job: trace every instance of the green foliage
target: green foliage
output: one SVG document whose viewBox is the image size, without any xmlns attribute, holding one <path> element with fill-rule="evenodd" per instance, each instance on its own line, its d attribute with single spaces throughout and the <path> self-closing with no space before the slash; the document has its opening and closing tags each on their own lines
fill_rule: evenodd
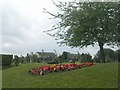
<svg viewBox="0 0 120 90">
<path fill-rule="evenodd" d="M 77 56 L 78 60 L 80 60 L 81 57 L 79 51 Z"/>
<path fill-rule="evenodd" d="M 88 2 L 80 3 L 82 2 L 76 3 L 77 2 L 71 3 L 62 3 L 62 2 L 57 5 L 58 4 L 54 4 L 61 10 L 55 15 L 53 14 L 50 14 L 55 17 L 60 19 L 60 22 L 57 24 L 53 26 L 52 30 L 59 30 L 53 35 L 59 37 L 59 39 L 63 39 L 63 42 L 60 43 L 64 43 L 70 46 L 74 46 L 77 47 L 82 46 L 80 47 L 91 45 L 91 44 L 94 45 L 99 40 L 103 42 L 103 43 L 107 43 L 109 44 L 112 42 L 118 41 L 118 25 L 119 27 L 118 18 L 118 2 L 92 2 L 86 3 Z"/>
<path fill-rule="evenodd" d="M 62 58 L 64 62 L 67 62 L 69 57 L 68 56 L 68 52 L 66 52 L 64 51 L 61 56 L 61 60 Z"/>
<path fill-rule="evenodd" d="M 19 58 L 19 63 L 25 63 L 25 57 L 21 55 Z"/>
<path fill-rule="evenodd" d="M 32 51 L 30 55 L 27 55 L 27 60 L 30 61 L 31 59 L 31 62 L 38 62 L 37 59 L 37 55 L 35 53 L 34 55 Z"/>
<path fill-rule="evenodd" d="M 57 57 L 59 58 L 58 59 L 59 63 L 65 62 L 64 61 L 62 55 L 61 55 Z"/>
<path fill-rule="evenodd" d="M 27 62 L 30 62 L 30 57 L 29 53 L 27 53 L 26 57 L 25 57 Z"/>
<path fill-rule="evenodd" d="M 2 55 L 0 53 L 0 68 L 1 70 L 2 62 Z"/>
<path fill-rule="evenodd" d="M 118 32 L 118 28 L 120 25 L 118 21 L 119 21 L 119 14 L 118 2 L 80 2 L 72 2 L 66 3 L 59 2 L 59 4 L 56 4 L 54 1 L 54 3 L 60 11 L 56 13 L 58 14 L 53 14 L 45 10 L 45 12 L 50 14 L 51 15 L 55 18 L 59 19 L 60 22 L 53 26 L 52 29 L 47 31 L 47 34 L 48 32 L 51 36 L 50 32 L 48 31 L 55 31 L 57 32 L 51 35 L 53 36 L 54 36 L 59 40 L 63 40 L 59 42 L 61 43 L 59 44 L 64 44 L 73 47 L 85 47 L 89 45 L 93 45 L 94 46 L 97 42 L 100 48 L 103 59 L 103 63 L 105 60 L 103 48 L 104 44 L 111 45 L 113 46 L 119 44 L 118 41 L 118 37 L 120 36 Z"/>
<path fill-rule="evenodd" d="M 2 66 L 10 66 L 12 62 L 13 58 L 13 55 L 10 55 L 0 54 L 0 57 L 2 57 Z"/>
<path fill-rule="evenodd" d="M 107 49 L 109 48 L 105 49 L 104 50 L 106 61 L 107 62 L 113 62 L 117 61 L 117 54 L 115 53 L 116 52 L 111 49 Z M 100 52 L 100 49 L 95 56 L 94 60 L 100 62 L 102 61 L 102 56 Z"/>
<path fill-rule="evenodd" d="M 92 57 L 90 54 L 88 54 L 84 53 L 86 54 L 82 53 L 81 56 L 81 60 L 82 64 L 84 62 L 93 62 Z"/>
<path fill-rule="evenodd" d="M 17 67 L 19 64 L 19 62 L 20 58 L 16 55 L 14 56 L 15 58 L 14 57 L 15 64 Z"/>
<path fill-rule="evenodd" d="M 115 51 L 117 58 L 117 59 L 120 63 L 120 49 L 119 49 Z"/>
</svg>

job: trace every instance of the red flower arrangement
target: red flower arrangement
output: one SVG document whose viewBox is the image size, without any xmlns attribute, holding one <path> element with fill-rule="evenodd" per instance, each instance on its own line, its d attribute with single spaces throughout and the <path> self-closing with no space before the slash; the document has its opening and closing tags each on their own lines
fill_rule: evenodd
<svg viewBox="0 0 120 90">
<path fill-rule="evenodd" d="M 95 65 L 93 63 L 89 62 L 84 62 L 86 63 L 78 64 L 74 64 L 76 63 L 70 64 L 62 64 L 58 65 L 60 64 L 55 64 L 51 66 L 42 66 L 34 68 L 30 70 L 29 69 L 29 73 L 30 73 L 34 75 L 44 75 L 48 73 L 54 72 L 65 71 L 73 70 L 82 68 L 83 67 L 89 67 Z"/>
</svg>

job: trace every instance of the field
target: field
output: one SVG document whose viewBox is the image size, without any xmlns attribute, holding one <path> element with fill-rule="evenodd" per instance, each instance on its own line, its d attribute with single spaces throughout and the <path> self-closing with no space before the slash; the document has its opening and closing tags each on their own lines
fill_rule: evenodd
<svg viewBox="0 0 120 90">
<path fill-rule="evenodd" d="M 2 88 L 2 70 L 1 69 L 2 69 L 0 65 L 0 88 L 1 90 Z"/>
<path fill-rule="evenodd" d="M 115 63 L 97 64 L 91 67 L 87 67 L 71 71 L 61 72 L 57 72 L 51 73 L 47 75 L 39 76 L 35 76 L 28 73 L 28 70 L 37 66 L 43 65 L 47 65 L 45 63 L 39 64 L 41 63 L 31 63 L 29 64 L 22 64 L 18 66 L 13 67 L 6 69 L 5 68 L 2 72 L 2 87 L 5 88 L 117 88 L 118 86 L 118 65 L 119 64 Z"/>
</svg>

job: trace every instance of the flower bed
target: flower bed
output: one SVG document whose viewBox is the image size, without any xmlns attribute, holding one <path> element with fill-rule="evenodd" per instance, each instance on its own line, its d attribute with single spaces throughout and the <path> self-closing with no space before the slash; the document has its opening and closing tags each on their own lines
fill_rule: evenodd
<svg viewBox="0 0 120 90">
<path fill-rule="evenodd" d="M 89 67 L 95 65 L 93 63 L 89 62 L 84 62 L 86 63 L 78 64 L 54 64 L 50 66 L 42 66 L 34 68 L 30 70 L 29 69 L 29 73 L 33 74 L 34 75 L 44 75 L 49 73 L 54 72 L 66 71 L 78 69 L 85 67 Z"/>
</svg>

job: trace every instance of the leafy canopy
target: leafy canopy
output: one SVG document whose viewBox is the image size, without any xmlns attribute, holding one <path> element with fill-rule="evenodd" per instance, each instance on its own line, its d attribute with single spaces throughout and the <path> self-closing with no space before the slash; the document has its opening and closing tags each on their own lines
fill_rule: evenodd
<svg viewBox="0 0 120 90">
<path fill-rule="evenodd" d="M 52 15 L 54 19 L 58 18 L 60 22 L 53 26 L 52 29 L 47 31 L 50 35 L 55 36 L 57 40 L 63 40 L 59 42 L 62 44 L 65 44 L 69 46 L 76 47 L 82 47 L 90 45 L 94 45 L 96 42 L 100 42 L 104 45 L 105 44 L 112 45 L 110 44 L 114 45 L 118 44 L 118 36 L 119 38 L 118 27 L 120 26 L 119 21 L 119 17 L 118 12 L 119 14 L 119 9 L 118 7 L 119 3 L 117 2 L 77 2 L 71 2 L 67 3 L 59 2 L 59 4 L 53 3 L 59 8 L 59 12 L 56 13 L 58 14 L 53 14 L 49 12 L 45 9 L 45 12 L 50 14 Z M 50 31 L 56 31 L 56 33 L 52 34 L 50 34 Z"/>
</svg>

